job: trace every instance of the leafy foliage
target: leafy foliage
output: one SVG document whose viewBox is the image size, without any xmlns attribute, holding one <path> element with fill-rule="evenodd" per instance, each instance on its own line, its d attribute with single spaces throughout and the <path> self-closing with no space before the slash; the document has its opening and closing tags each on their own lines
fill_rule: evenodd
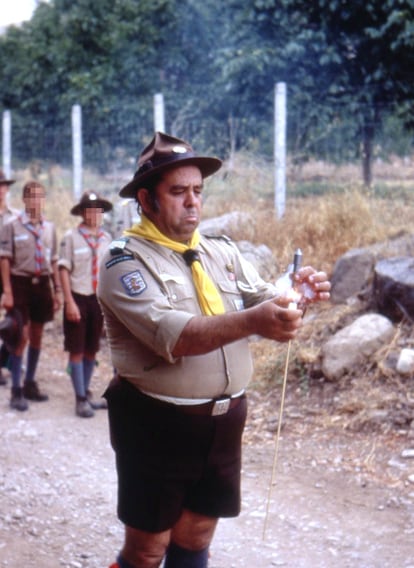
<svg viewBox="0 0 414 568">
<path fill-rule="evenodd" d="M 380 136 L 382 122 L 394 121 L 411 129 L 414 119 L 411 101 L 414 94 L 414 2 L 410 0 L 373 0 L 350 2 L 343 0 L 243 0 L 229 0 L 219 5 L 212 0 L 99 0 L 51 0 L 38 6 L 31 21 L 19 27 L 10 27 L 0 39 L 0 108 L 12 110 L 19 135 L 13 139 L 22 158 L 42 157 L 46 148 L 52 160 L 70 147 L 68 118 L 72 104 L 81 104 L 83 109 L 84 143 L 87 159 L 105 166 L 116 148 L 127 156 L 148 139 L 152 129 L 152 97 L 157 92 L 163 92 L 166 103 L 167 130 L 192 140 L 195 146 L 224 155 L 239 148 L 258 150 L 271 156 L 274 88 L 276 82 L 287 82 L 289 107 L 288 138 L 290 154 L 298 163 L 314 156 L 343 160 L 362 156 L 366 183 L 370 183 L 374 139 Z"/>
</svg>

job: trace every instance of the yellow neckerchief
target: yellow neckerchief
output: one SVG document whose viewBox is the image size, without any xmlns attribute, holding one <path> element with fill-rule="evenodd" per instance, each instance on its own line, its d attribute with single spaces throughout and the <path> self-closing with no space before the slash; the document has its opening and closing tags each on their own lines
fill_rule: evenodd
<svg viewBox="0 0 414 568">
<path fill-rule="evenodd" d="M 133 227 L 123 232 L 127 236 L 138 236 L 154 242 L 184 255 L 184 259 L 191 268 L 194 284 L 196 288 L 198 300 L 201 308 L 204 315 L 217 315 L 225 312 L 222 299 L 217 289 L 212 281 L 201 265 L 197 251 L 195 250 L 200 241 L 200 234 L 198 230 L 194 232 L 188 246 L 179 242 L 170 239 L 160 232 L 156 227 L 146 216 L 142 216 L 141 222 L 132 226 Z"/>
</svg>

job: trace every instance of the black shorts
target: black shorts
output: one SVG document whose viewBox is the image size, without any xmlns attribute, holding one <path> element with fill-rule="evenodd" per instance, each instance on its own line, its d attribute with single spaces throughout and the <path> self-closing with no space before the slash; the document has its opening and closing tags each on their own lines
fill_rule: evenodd
<svg viewBox="0 0 414 568">
<path fill-rule="evenodd" d="M 124 379 L 115 378 L 105 393 L 108 403 L 111 442 L 115 452 L 118 477 L 118 516 L 123 523 L 131 527 L 150 532 L 159 532 L 170 529 L 177 521 L 184 509 L 213 518 L 238 516 L 240 509 L 241 440 L 247 413 L 247 403 L 245 395 L 241 396 L 239 403 L 225 414 L 218 416 L 189 415 L 175 405 L 158 401 L 144 395 Z"/>
<path fill-rule="evenodd" d="M 86 353 L 93 354 L 98 352 L 100 347 L 100 343 L 103 327 L 103 317 L 102 312 L 95 294 L 88 296 L 72 293 L 74 299 L 80 311 L 81 319 L 78 323 L 71 321 L 66 318 L 66 312 L 64 312 L 63 326 L 64 336 L 64 350 L 74 354 Z"/>
<path fill-rule="evenodd" d="M 54 305 L 49 276 L 45 275 L 37 279 L 31 277 L 11 275 L 11 283 L 14 301 L 14 307 L 20 311 L 22 315 L 23 323 L 26 324 L 30 321 L 43 324 L 53 320 L 54 316 Z"/>
</svg>

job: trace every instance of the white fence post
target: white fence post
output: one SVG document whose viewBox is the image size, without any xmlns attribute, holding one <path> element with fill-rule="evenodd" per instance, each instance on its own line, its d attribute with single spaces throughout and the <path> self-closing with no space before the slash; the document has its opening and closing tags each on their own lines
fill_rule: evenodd
<svg viewBox="0 0 414 568">
<path fill-rule="evenodd" d="M 165 126 L 164 103 L 163 93 L 158 93 L 154 95 L 154 131 L 157 132 L 157 131 L 165 133 Z"/>
<path fill-rule="evenodd" d="M 7 110 L 3 112 L 2 123 L 2 160 L 3 170 L 6 178 L 11 178 L 11 111 Z"/>
<path fill-rule="evenodd" d="M 275 184 L 275 208 L 277 213 L 277 217 L 280 218 L 284 215 L 286 199 L 286 83 L 280 82 L 275 85 L 275 118 L 274 141 Z"/>
<path fill-rule="evenodd" d="M 75 200 L 79 200 L 82 190 L 82 121 L 81 106 L 77 104 L 72 106 L 72 135 L 73 181 L 73 192 Z"/>
</svg>

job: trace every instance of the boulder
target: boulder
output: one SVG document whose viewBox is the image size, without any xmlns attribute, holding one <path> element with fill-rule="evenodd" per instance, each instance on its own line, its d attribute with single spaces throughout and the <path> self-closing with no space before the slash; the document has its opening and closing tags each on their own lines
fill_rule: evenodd
<svg viewBox="0 0 414 568">
<path fill-rule="evenodd" d="M 266 281 L 273 280 L 278 271 L 277 263 L 270 248 L 263 244 L 256 246 L 251 243 L 251 242 L 243 240 L 236 243 L 238 248 L 245 259 L 249 261 L 256 269 L 262 278 Z"/>
<path fill-rule="evenodd" d="M 351 296 L 366 294 L 370 300 L 372 293 L 372 284 L 374 277 L 374 269 L 377 262 L 387 258 L 409 256 L 414 256 L 414 234 L 412 235 L 401 235 L 392 239 L 363 248 L 352 249 L 339 258 L 335 264 L 331 278 L 332 286 L 331 296 L 334 303 L 345 303 Z"/>
<path fill-rule="evenodd" d="M 394 334 L 394 328 L 392 322 L 384 316 L 379 314 L 371 313 L 359 317 L 353 323 L 337 332 L 333 337 L 326 342 L 321 351 L 322 357 L 322 364 L 321 368 L 325 377 L 331 381 L 335 381 L 345 374 L 353 371 L 375 353 L 378 349 L 391 340 Z"/>
<path fill-rule="evenodd" d="M 400 321 L 404 316 L 413 322 L 414 318 L 414 257 L 395 257 L 382 260 L 376 263 L 374 272 L 373 295 L 377 311 L 395 321 Z"/>
<path fill-rule="evenodd" d="M 405 348 L 401 350 L 398 359 L 396 369 L 400 374 L 409 376 L 414 374 L 414 350 L 409 348 Z"/>
<path fill-rule="evenodd" d="M 375 254 L 370 250 L 366 248 L 364 249 L 352 249 L 339 258 L 334 267 L 331 282 L 332 287 L 331 294 L 331 298 L 334 303 L 344 303 L 349 298 L 357 294 L 367 287 L 372 279 L 373 271 L 375 264 Z"/>
<path fill-rule="evenodd" d="M 218 217 L 203 220 L 200 222 L 199 229 L 202 234 L 216 236 L 226 235 L 234 240 L 242 239 L 253 240 L 255 231 L 255 224 L 253 216 L 250 213 L 237 211 L 234 211 Z"/>
</svg>

